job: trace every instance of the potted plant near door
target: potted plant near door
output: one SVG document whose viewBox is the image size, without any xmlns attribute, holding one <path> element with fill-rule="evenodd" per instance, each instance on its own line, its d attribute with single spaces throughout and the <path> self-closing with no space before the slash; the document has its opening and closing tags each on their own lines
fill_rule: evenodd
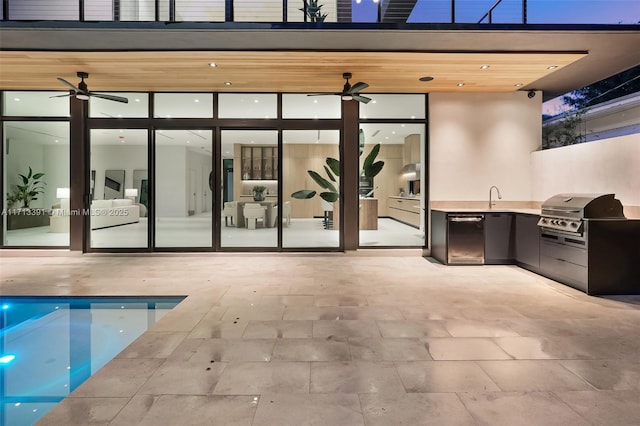
<svg viewBox="0 0 640 426">
<path fill-rule="evenodd" d="M 47 184 L 40 179 L 46 174 L 41 172 L 34 173 L 30 166 L 27 175 L 19 174 L 22 184 L 17 184 L 12 194 L 8 197 L 8 201 L 10 200 L 21 204 L 20 208 L 29 210 L 31 202 L 37 200 L 38 195 L 44 193 L 44 185 Z"/>
</svg>

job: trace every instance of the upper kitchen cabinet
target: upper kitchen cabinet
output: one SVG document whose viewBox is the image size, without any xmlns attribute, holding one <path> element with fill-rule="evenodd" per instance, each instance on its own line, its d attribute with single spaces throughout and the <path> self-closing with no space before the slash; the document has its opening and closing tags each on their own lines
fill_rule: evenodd
<svg viewBox="0 0 640 426">
<path fill-rule="evenodd" d="M 404 145 L 403 158 L 404 164 L 421 163 L 420 152 L 420 140 L 421 136 L 418 134 L 410 134 L 405 137 Z"/>
<path fill-rule="evenodd" d="M 271 146 L 241 146 L 241 158 L 242 180 L 273 180 L 277 179 L 278 173 L 278 168 L 277 147 Z"/>
</svg>

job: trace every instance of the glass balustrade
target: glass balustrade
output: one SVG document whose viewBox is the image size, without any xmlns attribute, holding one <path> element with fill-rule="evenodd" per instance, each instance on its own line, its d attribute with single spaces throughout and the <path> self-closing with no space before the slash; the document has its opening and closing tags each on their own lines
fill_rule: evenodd
<svg viewBox="0 0 640 426">
<path fill-rule="evenodd" d="M 442 24 L 638 24 L 640 4 L 637 0 L 593 0 L 586 2 L 582 0 L 357 0 L 149 0 L 83 0 L 59 0 L 48 2 L 41 0 L 3 0 L 4 5 L 0 19 L 16 21 L 29 20 L 62 21 L 112 21 L 135 22 L 153 21 L 184 22 L 224 22 L 321 23 Z"/>
</svg>

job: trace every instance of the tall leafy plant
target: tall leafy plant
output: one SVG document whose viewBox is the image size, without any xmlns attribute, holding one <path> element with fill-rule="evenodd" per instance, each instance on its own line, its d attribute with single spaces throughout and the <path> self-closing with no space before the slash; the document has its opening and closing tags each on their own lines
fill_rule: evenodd
<svg viewBox="0 0 640 426">
<path fill-rule="evenodd" d="M 324 21 L 328 15 L 323 13 L 322 14 L 322 9 L 323 5 L 318 5 L 318 0 L 303 0 L 304 7 L 300 9 L 306 16 L 310 22 L 324 22 Z"/>
<path fill-rule="evenodd" d="M 47 184 L 40 179 L 46 174 L 41 172 L 34 173 L 30 167 L 27 175 L 19 174 L 22 184 L 17 184 L 13 194 L 15 201 L 22 203 L 22 208 L 29 208 L 31 202 L 38 199 L 38 195 L 44 193 L 44 185 Z"/>
<path fill-rule="evenodd" d="M 306 171 L 309 175 L 324 191 L 320 192 L 319 195 L 325 201 L 332 203 L 339 199 L 339 184 L 338 179 L 340 175 L 340 161 L 331 157 L 327 157 L 323 168 L 326 178 L 316 171 L 310 170 Z M 380 151 L 380 144 L 376 144 L 365 158 L 360 174 L 368 178 L 372 179 L 381 171 L 384 166 L 384 161 L 375 161 Z M 304 189 L 292 193 L 291 197 L 298 199 L 308 199 L 312 198 L 317 194 L 317 190 Z M 362 128 L 359 133 L 359 152 L 361 156 L 364 151 L 364 133 Z"/>
</svg>

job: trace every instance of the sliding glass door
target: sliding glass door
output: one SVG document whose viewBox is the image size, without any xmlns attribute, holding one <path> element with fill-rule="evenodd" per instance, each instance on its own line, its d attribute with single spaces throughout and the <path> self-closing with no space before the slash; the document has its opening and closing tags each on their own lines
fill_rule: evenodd
<svg viewBox="0 0 640 426">
<path fill-rule="evenodd" d="M 213 200 L 212 183 L 213 147 L 211 130 L 156 130 L 155 135 L 155 247 L 197 247 L 208 248 L 212 246 L 212 210 Z"/>
<path fill-rule="evenodd" d="M 148 169 L 148 131 L 143 129 L 92 129 L 90 133 L 90 190 L 91 198 L 89 214 L 90 230 L 90 248 L 148 248 L 148 235 L 147 208 L 140 200 L 146 200 L 146 180 L 141 176 L 145 176 Z"/>
<path fill-rule="evenodd" d="M 222 174 L 222 202 L 219 211 L 221 215 L 221 248 L 248 247 L 278 247 L 278 218 L 282 217 L 278 201 L 278 175 L 279 171 L 278 130 L 221 130 L 222 157 L 220 164 Z"/>
</svg>

